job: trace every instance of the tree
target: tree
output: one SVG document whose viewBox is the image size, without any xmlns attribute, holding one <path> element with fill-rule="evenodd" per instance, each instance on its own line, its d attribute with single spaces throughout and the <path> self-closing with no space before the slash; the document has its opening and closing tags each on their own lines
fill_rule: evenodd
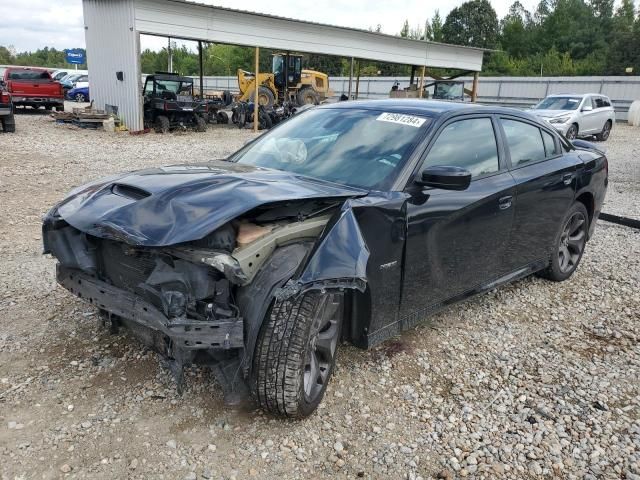
<svg viewBox="0 0 640 480">
<path fill-rule="evenodd" d="M 408 20 L 409 19 L 405 20 L 404 24 L 400 32 L 400 37 L 401 37 L 405 38 L 409 36 L 409 32 L 410 28 Z"/>
<path fill-rule="evenodd" d="M 443 29 L 443 34 L 445 42 L 459 45 L 480 47 L 485 48 L 493 48 L 497 46 L 498 32 L 499 25 L 496 13 L 487 0 L 470 0 L 455 8 L 450 12 L 446 19 Z"/>
<path fill-rule="evenodd" d="M 431 25 L 432 37 L 433 41 L 438 42 L 444 42 L 443 33 L 443 26 L 442 19 L 437 8 L 431 21 Z"/>
<path fill-rule="evenodd" d="M 534 32 L 533 31 L 534 26 L 532 16 L 523 6 L 519 1 L 515 1 L 511 6 L 508 13 L 501 21 L 501 35 L 500 40 L 501 48 L 507 52 L 508 54 L 517 58 L 522 58 L 530 54 L 535 52 Z"/>
</svg>

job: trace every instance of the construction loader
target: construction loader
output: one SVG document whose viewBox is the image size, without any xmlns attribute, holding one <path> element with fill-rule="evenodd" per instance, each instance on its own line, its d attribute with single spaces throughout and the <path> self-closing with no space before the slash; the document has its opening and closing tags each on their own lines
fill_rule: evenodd
<svg viewBox="0 0 640 480">
<path fill-rule="evenodd" d="M 330 96 L 328 75 L 317 71 L 302 69 L 302 55 L 279 53 L 273 55 L 272 73 L 258 73 L 258 103 L 269 111 L 276 104 L 283 104 L 287 102 L 300 106 L 308 104 L 317 104 Z M 238 68 L 237 73 L 240 94 L 239 101 L 244 102 L 253 101 L 255 93 L 255 74 Z"/>
</svg>

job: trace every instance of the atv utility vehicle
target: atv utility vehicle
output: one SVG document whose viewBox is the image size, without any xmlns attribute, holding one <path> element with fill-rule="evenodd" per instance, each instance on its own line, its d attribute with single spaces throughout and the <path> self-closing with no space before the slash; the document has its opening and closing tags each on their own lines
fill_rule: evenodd
<svg viewBox="0 0 640 480">
<path fill-rule="evenodd" d="M 205 102 L 193 96 L 193 79 L 172 73 L 158 72 L 156 74 L 147 76 L 144 88 L 144 120 L 145 128 L 154 128 L 157 133 L 166 133 L 175 128 L 186 128 L 191 127 L 200 132 L 206 131 L 207 125 L 205 118 L 207 107 Z"/>
</svg>

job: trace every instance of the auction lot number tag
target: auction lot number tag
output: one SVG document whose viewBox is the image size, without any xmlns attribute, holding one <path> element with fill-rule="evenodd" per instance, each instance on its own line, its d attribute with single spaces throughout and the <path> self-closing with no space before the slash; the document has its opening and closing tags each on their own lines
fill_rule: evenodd
<svg viewBox="0 0 640 480">
<path fill-rule="evenodd" d="M 417 128 L 421 127 L 425 123 L 426 119 L 416 116 L 403 114 L 385 112 L 379 115 L 376 120 L 379 121 L 387 122 L 405 125 L 410 126 Z"/>
</svg>

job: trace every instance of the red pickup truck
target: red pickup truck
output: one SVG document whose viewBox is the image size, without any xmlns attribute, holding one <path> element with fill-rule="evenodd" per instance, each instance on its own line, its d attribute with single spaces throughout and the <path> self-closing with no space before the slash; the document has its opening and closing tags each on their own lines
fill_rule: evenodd
<svg viewBox="0 0 640 480">
<path fill-rule="evenodd" d="M 48 110 L 55 107 L 56 111 L 64 111 L 64 99 L 63 88 L 61 84 L 53 80 L 47 70 L 34 68 L 22 67 L 10 67 L 5 70 L 3 80 L 8 91 L 12 96 L 13 102 L 15 106 L 30 106 L 36 109 L 43 105 Z"/>
</svg>

